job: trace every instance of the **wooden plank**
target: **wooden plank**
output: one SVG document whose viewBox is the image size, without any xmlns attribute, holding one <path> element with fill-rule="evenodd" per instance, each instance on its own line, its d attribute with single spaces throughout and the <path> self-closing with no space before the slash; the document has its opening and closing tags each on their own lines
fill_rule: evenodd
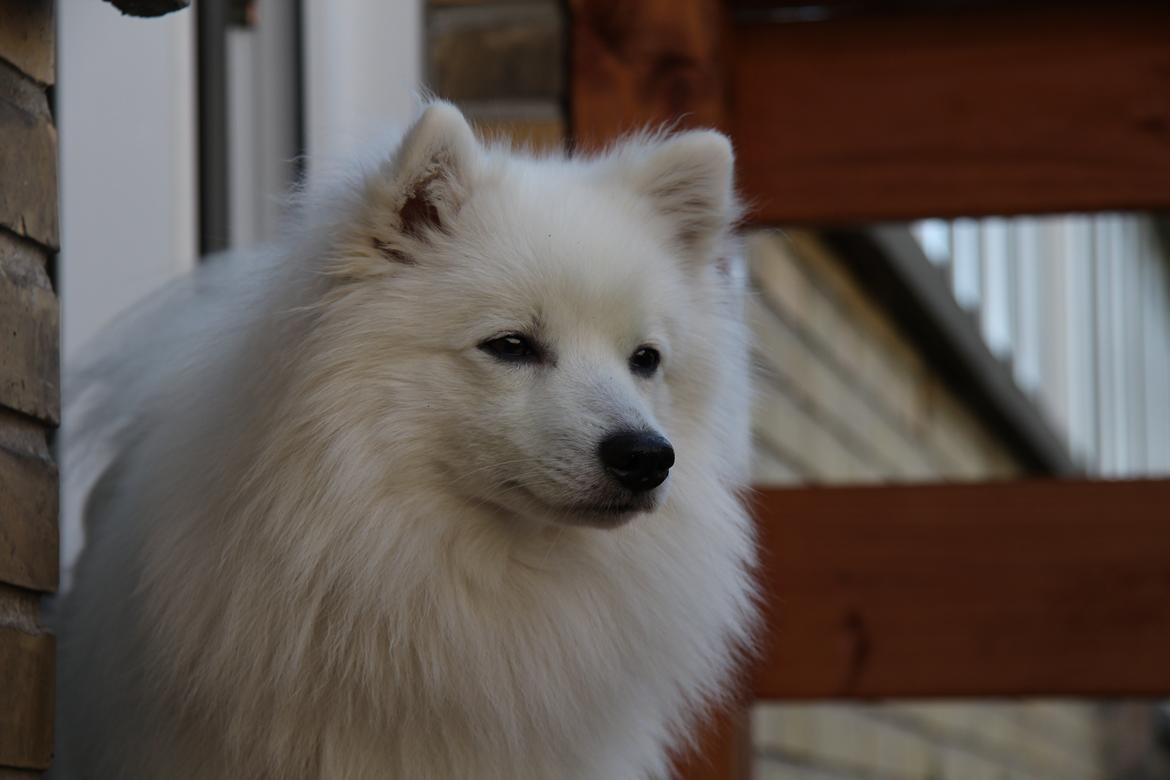
<svg viewBox="0 0 1170 780">
<path fill-rule="evenodd" d="M 52 424 L 59 420 L 58 343 L 59 320 L 58 303 L 47 272 L 45 252 L 33 243 L 0 231 L 0 407 L 7 407 Z"/>
<path fill-rule="evenodd" d="M 564 124 L 560 118 L 487 117 L 481 118 L 472 113 L 469 117 L 475 130 L 480 137 L 489 142 L 506 141 L 514 148 L 529 150 L 536 153 L 553 153 L 563 150 L 565 133 Z"/>
<path fill-rule="evenodd" d="M 610 0 L 571 0 L 571 60 L 570 117 L 574 143 L 581 148 L 599 148 L 623 133 L 672 122 L 682 126 L 721 127 L 724 113 L 724 79 L 719 58 L 725 18 L 719 0 L 644 0 L 635 4 Z"/>
<path fill-rule="evenodd" d="M 0 57 L 40 83 L 52 84 L 55 77 L 55 51 L 53 31 L 53 3 L 46 0 L 35 1 L 25 0 L 0 0 L 0 18 L 5 21 L 0 27 Z"/>
<path fill-rule="evenodd" d="M 553 3 L 500 5 L 489 10 L 479 6 L 469 7 L 434 8 L 428 17 L 429 84 L 438 96 L 455 101 L 557 101 L 563 99 L 565 79 L 563 25 L 559 6 Z"/>
<path fill-rule="evenodd" d="M 4 408 L 0 405 L 0 448 L 16 454 L 33 456 L 48 460 L 52 457 L 44 425 L 40 421 Z"/>
<path fill-rule="evenodd" d="M 0 628 L 0 703 L 0 766 L 29 769 L 44 769 L 48 767 L 52 754 L 54 638 L 47 634 L 33 634 L 9 628 Z"/>
<path fill-rule="evenodd" d="M 46 459 L 22 455 L 0 448 L 0 581 L 42 592 L 51 592 L 56 589 L 58 578 L 58 486 L 56 466 Z"/>
<path fill-rule="evenodd" d="M 714 714 L 708 722 L 704 723 L 689 750 L 675 761 L 675 771 L 672 776 L 680 780 L 748 780 L 752 773 L 752 745 L 748 702 L 734 704 Z"/>
<path fill-rule="evenodd" d="M 1170 5 L 1137 3 L 1051 7 L 1015 5 L 840 17 L 817 23 L 737 23 L 726 46 L 730 97 L 728 124 L 738 152 L 740 182 L 758 220 L 767 223 L 875 221 L 934 216 L 1170 208 L 1170 46 L 1166 45 Z"/>
<path fill-rule="evenodd" d="M 43 89 L 11 67 L 0 62 L 0 177 L 0 226 L 50 248 L 58 246 L 57 196 L 57 136 Z"/>
<path fill-rule="evenodd" d="M 0 626 L 17 629 L 32 633 L 40 633 L 39 612 L 40 594 L 33 591 L 0 583 Z"/>
<path fill-rule="evenodd" d="M 1129 482 L 1033 481 L 954 485 L 779 489 L 758 493 L 767 633 L 753 691 L 760 699 L 806 699 L 963 696 L 1164 696 L 1170 693 L 1170 488 L 1170 480 Z"/>
</svg>

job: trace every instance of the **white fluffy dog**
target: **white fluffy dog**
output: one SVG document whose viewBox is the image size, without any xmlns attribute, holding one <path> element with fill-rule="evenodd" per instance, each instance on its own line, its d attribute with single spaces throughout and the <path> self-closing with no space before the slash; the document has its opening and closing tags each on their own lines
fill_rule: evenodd
<svg viewBox="0 0 1170 780">
<path fill-rule="evenodd" d="M 57 777 L 150 780 L 189 778 L 597 779 L 661 778 L 707 706 L 727 687 L 752 633 L 754 537 L 737 493 L 746 479 L 749 445 L 746 340 L 741 320 L 742 280 L 730 228 L 736 216 L 730 143 L 714 131 L 638 137 L 592 159 L 544 158 L 481 145 L 456 108 L 432 102 L 392 153 L 305 197 L 283 241 L 252 256 L 211 263 L 115 330 L 104 349 L 68 378 L 66 478 L 86 491 L 87 544 L 62 611 Z"/>
</svg>

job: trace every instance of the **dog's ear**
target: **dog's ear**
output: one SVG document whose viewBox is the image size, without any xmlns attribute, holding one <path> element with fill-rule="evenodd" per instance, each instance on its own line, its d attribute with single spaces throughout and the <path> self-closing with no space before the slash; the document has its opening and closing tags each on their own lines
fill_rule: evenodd
<svg viewBox="0 0 1170 780">
<path fill-rule="evenodd" d="M 415 250 L 436 232 L 448 232 L 459 209 L 466 199 L 480 159 L 481 149 L 470 126 L 458 109 L 448 103 L 436 102 L 429 105 L 406 134 L 395 156 L 379 174 L 374 202 L 378 204 L 378 228 L 373 239 L 375 248 L 391 261 L 413 263 Z"/>
<path fill-rule="evenodd" d="M 680 249 L 692 257 L 709 259 L 717 243 L 739 214 L 733 188 L 734 155 L 729 140 L 716 130 L 688 131 L 672 137 L 651 148 L 643 161 L 624 173 L 637 192 L 649 200 L 655 210 L 671 223 Z"/>
</svg>

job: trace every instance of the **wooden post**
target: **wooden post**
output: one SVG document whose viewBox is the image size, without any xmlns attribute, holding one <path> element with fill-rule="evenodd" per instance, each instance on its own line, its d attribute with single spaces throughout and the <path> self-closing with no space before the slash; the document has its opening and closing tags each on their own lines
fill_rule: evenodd
<svg viewBox="0 0 1170 780">
<path fill-rule="evenodd" d="M 752 775 L 752 744 L 750 726 L 750 702 L 745 699 L 715 713 L 696 736 L 693 747 L 676 761 L 676 777 L 680 780 L 749 780 Z"/>
<path fill-rule="evenodd" d="M 624 131 L 670 121 L 719 127 L 730 134 L 737 151 L 738 178 L 757 224 L 862 222 L 935 216 L 1170 208 L 1170 50 L 1164 43 L 1170 8 L 1156 3 L 1074 4 L 1054 10 L 1044 2 L 971 4 L 943 13 L 921 6 L 883 15 L 881 4 L 837 3 L 826 21 L 788 24 L 772 2 L 689 0 L 621 4 L 614 0 L 572 0 L 571 128 L 578 145 L 596 149 Z M 1170 696 L 1170 481 L 1112 483 L 1084 481 L 762 491 L 758 506 L 764 560 L 763 589 L 768 598 L 766 647 L 751 691 L 759 699 L 857 699 L 908 696 Z M 679 762 L 681 778 L 738 778 L 750 760 L 738 730 L 724 717 L 700 738 L 699 755 Z"/>
<path fill-rule="evenodd" d="M 632 3 L 609 0 L 571 0 L 570 123 L 573 143 L 580 148 L 599 148 L 624 133 L 667 123 L 693 127 L 724 127 L 725 97 L 721 52 L 726 17 L 718 0 L 648 0 Z"/>
<path fill-rule="evenodd" d="M 619 0 L 571 0 L 570 141 L 575 148 L 598 149 L 625 133 L 672 123 L 680 127 L 712 127 L 725 129 L 725 82 L 721 57 L 726 25 L 725 11 L 719 0 L 646 0 L 630 4 Z M 743 780 L 750 777 L 751 748 L 747 703 L 715 714 L 696 738 L 695 747 L 677 760 L 676 774 L 684 780 Z"/>
</svg>

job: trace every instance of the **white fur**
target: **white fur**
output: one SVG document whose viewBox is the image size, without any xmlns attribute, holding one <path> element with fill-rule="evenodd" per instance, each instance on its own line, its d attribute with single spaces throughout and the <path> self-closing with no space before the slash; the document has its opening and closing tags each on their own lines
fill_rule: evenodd
<svg viewBox="0 0 1170 780">
<path fill-rule="evenodd" d="M 729 143 L 713 131 L 635 138 L 594 159 L 543 158 L 479 144 L 456 109 L 438 102 L 426 110 L 395 152 L 305 195 L 284 240 L 258 254 L 213 262 L 115 329 L 91 358 L 68 374 L 65 476 L 84 493 L 88 542 L 62 610 L 57 778 L 360 778 L 520 780 L 660 778 L 707 706 L 725 692 L 751 635 L 754 542 L 741 500 L 749 450 L 746 345 L 730 228 L 735 216 Z M 672 440 L 678 461 L 646 512 L 613 514 L 613 490 L 595 454 L 604 434 L 629 427 L 658 430 Z M 555 359 L 541 366 L 504 365 L 477 346 L 496 334 L 535 328 Z M 647 342 L 662 351 L 662 368 L 648 380 L 631 374 L 627 356 Z M 426 220 L 410 222 L 411 198 L 427 205 Z"/>
</svg>

